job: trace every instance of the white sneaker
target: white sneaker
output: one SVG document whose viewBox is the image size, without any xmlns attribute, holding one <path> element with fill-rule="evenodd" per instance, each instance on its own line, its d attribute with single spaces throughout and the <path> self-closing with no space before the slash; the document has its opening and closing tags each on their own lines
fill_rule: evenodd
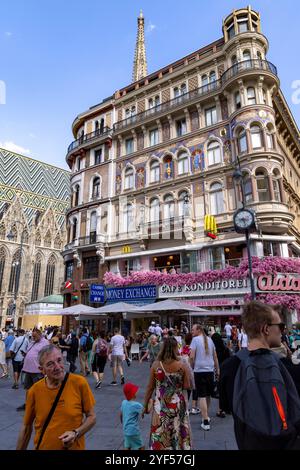
<svg viewBox="0 0 300 470">
<path fill-rule="evenodd" d="M 202 420 L 201 424 L 201 428 L 206 431 L 210 430 L 210 420 L 208 419 L 204 419 L 206 420 Z"/>
<path fill-rule="evenodd" d="M 194 415 L 199 414 L 200 410 L 197 408 L 192 408 L 191 413 L 192 414 Z"/>
</svg>

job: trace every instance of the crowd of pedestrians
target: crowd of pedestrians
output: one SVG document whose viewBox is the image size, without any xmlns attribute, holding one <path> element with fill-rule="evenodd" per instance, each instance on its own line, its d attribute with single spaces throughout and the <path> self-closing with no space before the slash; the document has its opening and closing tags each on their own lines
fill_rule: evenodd
<svg viewBox="0 0 300 470">
<path fill-rule="evenodd" d="M 187 450 L 193 448 L 189 414 L 200 414 L 199 429 L 209 431 L 212 425 L 210 409 L 211 399 L 216 398 L 219 402 L 216 418 L 226 418 L 226 414 L 232 414 L 238 449 L 275 448 L 296 448 L 300 431 L 300 357 L 296 342 L 300 340 L 300 331 L 297 324 L 288 332 L 283 321 L 280 308 L 254 301 L 245 306 L 240 325 L 228 320 L 222 330 L 218 326 L 194 324 L 190 332 L 185 322 L 171 328 L 151 321 L 148 330 L 131 337 L 124 337 L 118 327 L 111 335 L 101 331 L 94 333 L 85 328 L 65 334 L 56 327 L 48 327 L 42 331 L 37 328 L 26 332 L 22 329 L 2 331 L 0 335 L 0 355 L 1 379 L 12 378 L 12 389 L 19 389 L 21 376 L 26 395 L 26 403 L 19 406 L 16 411 L 26 411 L 17 445 L 17 449 L 26 449 L 34 427 L 35 431 L 34 444 L 36 449 L 85 449 L 84 434 L 95 424 L 94 399 L 90 386 L 84 377 L 93 374 L 95 391 L 102 388 L 106 365 L 110 363 L 111 385 L 122 384 L 125 399 L 120 403 L 120 416 L 123 428 L 125 449 L 145 449 L 145 444 L 140 434 L 139 420 L 151 412 L 149 448 L 153 450 Z M 148 361 L 150 368 L 148 383 L 143 403 L 139 403 L 138 392 L 140 386 L 126 381 L 123 365 L 124 361 L 131 366 L 131 347 L 139 344 L 139 362 Z M 64 408 L 59 407 L 61 402 L 68 405 Z"/>
</svg>

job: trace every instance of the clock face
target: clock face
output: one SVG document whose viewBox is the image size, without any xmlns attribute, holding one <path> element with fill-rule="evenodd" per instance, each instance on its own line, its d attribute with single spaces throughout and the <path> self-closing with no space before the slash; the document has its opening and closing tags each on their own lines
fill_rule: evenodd
<svg viewBox="0 0 300 470">
<path fill-rule="evenodd" d="M 253 214 L 249 211 L 245 210 L 241 210 L 235 215 L 235 219 L 234 219 L 236 226 L 242 229 L 246 229 L 250 228 L 253 223 Z"/>
</svg>

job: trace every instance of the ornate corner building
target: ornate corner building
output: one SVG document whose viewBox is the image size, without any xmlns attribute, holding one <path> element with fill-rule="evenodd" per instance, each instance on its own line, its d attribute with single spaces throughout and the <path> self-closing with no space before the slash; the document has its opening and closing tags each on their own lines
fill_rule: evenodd
<svg viewBox="0 0 300 470">
<path fill-rule="evenodd" d="M 146 59 L 143 30 L 145 21 L 141 15 L 138 19 L 138 33 L 133 75 L 135 81 L 78 116 L 73 123 L 74 142 L 69 146 L 66 158 L 71 171 L 72 205 L 67 214 L 68 242 L 63 252 L 66 269 L 66 280 L 71 280 L 81 302 L 88 303 L 88 290 L 91 283 L 102 283 L 104 273 L 109 272 L 125 276 L 139 272 L 175 270 L 178 274 L 214 270 L 227 266 L 237 266 L 246 255 L 245 237 L 233 230 L 233 214 L 241 203 L 240 189 L 235 186 L 232 175 L 239 161 L 242 172 L 247 207 L 256 211 L 259 232 L 251 234 L 251 249 L 254 256 L 300 257 L 300 151 L 299 130 L 281 90 L 277 69 L 267 58 L 269 44 L 261 29 L 260 15 L 249 7 L 233 11 L 223 22 L 223 36 L 212 43 L 146 76 Z M 204 218 L 207 213 L 215 217 L 218 229 L 216 241 L 205 237 Z M 65 291 L 65 306 L 72 303 L 71 292 Z"/>
<path fill-rule="evenodd" d="M 65 217 L 66 211 L 69 207 L 69 182 L 70 176 L 69 172 L 47 164 L 0 148 L 0 324 L 1 328 L 12 323 L 16 326 L 21 326 L 26 304 L 52 294 L 60 292 L 62 282 L 64 278 L 64 264 L 60 253 L 66 242 Z"/>
</svg>

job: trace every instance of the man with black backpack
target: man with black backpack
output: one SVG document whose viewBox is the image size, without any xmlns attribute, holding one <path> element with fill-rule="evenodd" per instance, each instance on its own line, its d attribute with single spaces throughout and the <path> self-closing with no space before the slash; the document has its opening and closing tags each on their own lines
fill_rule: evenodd
<svg viewBox="0 0 300 470">
<path fill-rule="evenodd" d="M 88 362 L 88 354 L 92 349 L 93 341 L 92 337 L 88 334 L 87 328 L 83 328 L 82 337 L 81 335 L 80 342 L 80 350 L 79 357 L 80 359 L 81 373 L 85 376 L 90 374 L 90 370 Z"/>
<path fill-rule="evenodd" d="M 228 359 L 221 365 L 220 388 L 220 409 L 233 414 L 235 435 L 239 450 L 273 449 L 290 449 L 299 447 L 300 423 L 300 402 L 295 385 L 289 373 L 276 354 L 269 348 L 281 346 L 281 336 L 284 326 L 278 313 L 270 306 L 257 301 L 252 301 L 245 305 L 242 317 L 242 322 L 249 341 L 248 349 L 244 349 Z"/>
</svg>

